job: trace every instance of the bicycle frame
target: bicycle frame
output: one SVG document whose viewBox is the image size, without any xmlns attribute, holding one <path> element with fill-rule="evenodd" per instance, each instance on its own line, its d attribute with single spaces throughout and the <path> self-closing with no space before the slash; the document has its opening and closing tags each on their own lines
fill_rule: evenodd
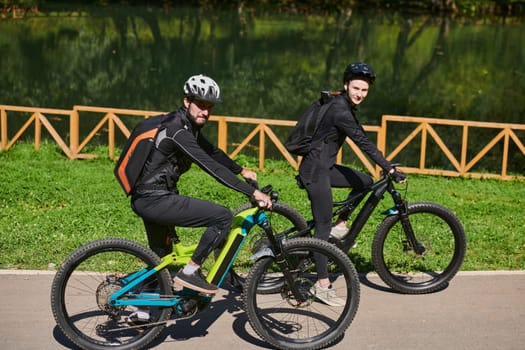
<svg viewBox="0 0 525 350">
<path fill-rule="evenodd" d="M 111 295 L 110 300 L 110 304 L 116 307 L 137 306 L 175 307 L 184 297 L 197 295 L 197 292 L 185 289 L 176 295 L 172 296 L 163 296 L 157 293 L 149 292 L 133 293 L 132 289 L 159 271 L 173 264 L 180 264 L 188 261 L 195 248 L 195 245 L 186 247 L 177 242 L 174 252 L 163 257 L 160 264 L 154 267 L 146 268 L 136 272 L 120 280 L 123 285 L 121 289 Z M 220 286 L 244 244 L 251 228 L 255 225 L 261 225 L 268 221 L 265 212 L 257 208 L 252 208 L 243 211 L 235 216 L 232 227 L 223 248 L 209 272 L 206 278 L 208 282 L 215 284 Z M 207 301 L 211 301 L 211 296 L 204 296 Z M 127 298 L 122 298 L 125 294 Z"/>
<path fill-rule="evenodd" d="M 365 198 L 368 198 L 353 221 L 347 235 L 341 239 L 330 238 L 330 241 L 335 244 L 344 251 L 350 250 L 359 234 L 376 208 L 380 201 L 384 198 L 384 194 L 387 192 L 391 195 L 395 205 L 391 208 L 381 213 L 386 216 L 395 215 L 400 215 L 402 224 L 408 239 L 413 244 L 416 254 L 422 254 L 424 249 L 417 241 L 414 235 L 412 228 L 408 219 L 408 205 L 399 192 L 395 188 L 392 181 L 389 176 L 385 174 L 382 178 L 371 185 L 359 191 L 351 192 L 345 200 L 332 203 L 333 207 L 337 208 L 333 213 L 332 217 L 336 217 L 344 213 L 352 214 L 353 212 Z M 314 219 L 308 221 L 309 231 L 313 229 L 315 225 Z M 300 231 L 297 235 L 301 235 L 304 233 Z"/>
<path fill-rule="evenodd" d="M 350 215 L 360 203 L 368 196 L 368 198 L 352 223 L 348 234 L 336 243 L 344 251 L 348 251 L 354 244 L 357 237 L 362 230 L 368 220 L 387 191 L 391 194 L 394 201 L 394 207 L 382 213 L 385 215 L 395 215 L 400 212 L 399 208 L 405 205 L 399 193 L 395 189 L 390 178 L 386 176 L 365 189 L 354 194 L 350 193 L 349 197 L 343 201 L 333 203 L 334 207 L 339 207 L 339 209 L 334 211 L 333 216 L 336 216 L 348 210 Z"/>
</svg>

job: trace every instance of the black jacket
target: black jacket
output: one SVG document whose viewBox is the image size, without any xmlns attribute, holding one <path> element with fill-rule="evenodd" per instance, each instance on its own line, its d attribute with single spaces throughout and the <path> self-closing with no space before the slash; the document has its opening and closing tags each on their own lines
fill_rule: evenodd
<svg viewBox="0 0 525 350">
<path fill-rule="evenodd" d="M 303 179 L 308 182 L 316 182 L 317 177 L 326 175 L 330 169 L 334 166 L 338 152 L 347 136 L 367 155 L 384 170 L 389 171 L 392 167 L 390 162 L 386 160 L 374 143 L 369 139 L 356 117 L 350 101 L 346 93 L 344 93 L 335 97 L 330 107 L 327 111 L 321 122 L 312 142 L 319 140 L 323 140 L 322 147 L 314 148 L 303 158 L 300 169 L 300 173 Z"/>
<path fill-rule="evenodd" d="M 207 141 L 201 133 L 199 128 L 192 124 L 187 115 L 187 109 L 182 107 L 172 113 L 164 123 L 165 127 L 160 129 L 156 140 L 156 144 L 145 165 L 138 188 L 139 194 L 141 188 L 146 190 L 159 189 L 176 190 L 178 181 L 181 175 L 188 171 L 193 162 L 224 185 L 249 196 L 253 195 L 254 188 L 236 176 L 243 169 L 221 150 Z"/>
</svg>

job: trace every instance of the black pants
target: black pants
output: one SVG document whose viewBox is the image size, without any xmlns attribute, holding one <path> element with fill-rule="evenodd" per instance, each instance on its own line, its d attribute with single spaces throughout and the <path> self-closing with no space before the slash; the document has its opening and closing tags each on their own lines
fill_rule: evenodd
<svg viewBox="0 0 525 350">
<path fill-rule="evenodd" d="M 161 257 L 172 252 L 171 233 L 173 233 L 176 226 L 183 227 L 207 227 L 202 236 L 192 257 L 193 262 L 202 265 L 210 253 L 222 243 L 230 231 L 233 218 L 232 212 L 227 208 L 211 202 L 179 195 L 173 192 L 164 191 L 162 192 L 136 196 L 132 200 L 132 209 L 143 219 L 150 248 Z"/>
<path fill-rule="evenodd" d="M 311 206 L 312 216 L 315 221 L 314 236 L 327 241 L 331 230 L 332 220 L 333 197 L 331 188 L 351 188 L 355 190 L 359 190 L 373 183 L 372 179 L 368 174 L 339 165 L 333 165 L 335 166 L 325 172 L 320 172 L 318 178 L 307 182 L 301 175 L 301 179 L 307 191 Z M 319 278 L 327 278 L 327 263 L 325 259 L 317 259 Z"/>
</svg>

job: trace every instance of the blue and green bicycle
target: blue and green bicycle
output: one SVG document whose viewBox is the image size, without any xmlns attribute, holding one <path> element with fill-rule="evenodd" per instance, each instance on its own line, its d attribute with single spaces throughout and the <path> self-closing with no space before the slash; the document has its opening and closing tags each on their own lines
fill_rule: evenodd
<svg viewBox="0 0 525 350">
<path fill-rule="evenodd" d="M 230 234 L 208 271 L 207 280 L 220 287 L 227 280 L 236 261 L 235 268 L 243 275 L 242 304 L 250 324 L 257 334 L 273 348 L 284 349 L 322 349 L 338 341 L 353 321 L 359 305 L 360 289 L 357 271 L 347 255 L 333 244 L 310 237 L 288 239 L 279 232 L 279 218 L 287 215 L 286 229 L 291 222 L 299 230 L 307 228 L 303 217 L 278 213 L 274 223 L 272 211 L 266 211 L 255 205 L 236 213 Z M 167 325 L 190 317 L 205 310 L 214 297 L 172 285 L 171 273 L 187 262 L 194 250 L 194 246 L 185 246 L 176 241 L 173 253 L 160 258 L 148 248 L 136 242 L 120 238 L 108 238 L 94 241 L 80 247 L 62 263 L 53 281 L 51 291 L 51 307 L 57 324 L 66 337 L 82 349 L 103 350 L 110 349 L 127 350 L 144 348 L 156 338 Z M 318 298 L 315 284 L 317 280 L 316 260 L 323 256 L 329 263 L 329 274 L 333 289 L 343 301 L 342 306 L 328 306 Z M 131 314 L 141 308 L 148 308 L 150 315 L 149 323 L 134 325 L 126 321 Z M 252 247 L 250 259 L 241 254 L 242 247 Z M 266 191 L 276 202 L 278 194 L 267 185 Z M 264 240 L 251 236 L 252 232 L 263 232 Z M 287 206 L 281 203 L 279 210 L 286 211 Z"/>
</svg>

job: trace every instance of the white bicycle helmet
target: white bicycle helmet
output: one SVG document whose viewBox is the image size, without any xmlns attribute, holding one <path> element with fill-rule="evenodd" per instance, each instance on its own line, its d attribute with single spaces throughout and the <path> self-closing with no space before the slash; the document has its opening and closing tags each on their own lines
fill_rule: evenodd
<svg viewBox="0 0 525 350">
<path fill-rule="evenodd" d="M 221 102 L 220 93 L 220 89 L 218 85 L 214 80 L 207 76 L 200 74 L 192 76 L 185 82 L 184 87 L 184 93 L 189 99 L 195 98 L 201 100 L 209 101 L 214 103 Z"/>
</svg>

